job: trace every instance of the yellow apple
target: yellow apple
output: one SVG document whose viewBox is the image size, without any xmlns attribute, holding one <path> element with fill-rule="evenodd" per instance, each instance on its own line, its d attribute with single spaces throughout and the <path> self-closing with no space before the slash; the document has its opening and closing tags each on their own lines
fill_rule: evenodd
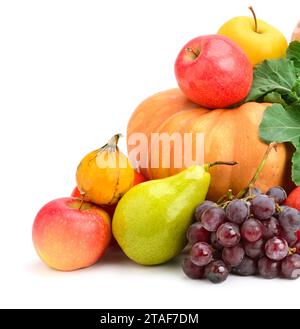
<svg viewBox="0 0 300 329">
<path fill-rule="evenodd" d="M 267 59 L 276 59 L 284 57 L 288 46 L 287 41 L 283 34 L 277 29 L 265 22 L 257 18 L 251 6 L 249 9 L 253 12 L 253 17 L 242 16 L 234 18 L 228 21 L 219 29 L 218 34 L 225 35 L 234 41 L 244 50 L 253 66 Z"/>
</svg>

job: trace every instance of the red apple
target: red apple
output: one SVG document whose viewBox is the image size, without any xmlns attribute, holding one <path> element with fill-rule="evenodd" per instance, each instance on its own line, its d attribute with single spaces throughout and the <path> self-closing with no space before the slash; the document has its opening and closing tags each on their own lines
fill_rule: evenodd
<svg viewBox="0 0 300 329">
<path fill-rule="evenodd" d="M 133 184 L 133 186 L 137 185 L 146 181 L 146 178 L 140 173 L 136 171 L 135 172 Z"/>
<path fill-rule="evenodd" d="M 293 208 L 298 209 L 296 210 L 300 211 L 300 186 L 298 187 L 296 187 L 289 195 L 285 202 L 285 206 L 286 205 Z M 298 241 L 300 241 L 300 232 L 299 230 L 297 234 L 298 236 Z"/>
<path fill-rule="evenodd" d="M 48 203 L 40 210 L 35 219 L 32 232 L 33 242 L 36 250 L 41 259 L 50 267 L 58 270 L 69 271 L 78 269 L 90 266 L 98 261 L 104 253 L 110 241 L 111 235 L 111 223 L 109 215 L 102 208 L 87 202 L 81 203 L 80 199 L 72 198 L 61 198 Z"/>
<path fill-rule="evenodd" d="M 285 202 L 285 206 L 286 205 L 290 207 L 294 208 L 300 211 L 300 187 L 296 187 L 288 196 Z"/>
<path fill-rule="evenodd" d="M 243 50 L 235 43 L 225 36 L 219 35 L 208 35 L 195 38 L 186 44 L 180 52 L 176 60 L 175 67 L 175 73 L 180 88 L 187 97 L 194 102 L 204 107 L 213 109 L 216 108 L 225 108 L 241 102 L 247 95 L 251 87 L 253 76 L 253 67 Z"/>
<path fill-rule="evenodd" d="M 73 190 L 71 194 L 71 197 L 77 198 L 81 198 L 81 195 L 77 186 L 73 189 Z"/>
</svg>

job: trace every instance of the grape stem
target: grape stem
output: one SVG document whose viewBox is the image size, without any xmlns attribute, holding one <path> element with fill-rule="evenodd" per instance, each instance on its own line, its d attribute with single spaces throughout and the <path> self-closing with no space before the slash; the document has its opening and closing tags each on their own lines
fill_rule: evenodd
<svg viewBox="0 0 300 329">
<path fill-rule="evenodd" d="M 282 208 L 276 203 L 275 208 L 276 206 L 276 211 L 278 212 L 282 212 Z"/>
<path fill-rule="evenodd" d="M 270 143 L 259 166 L 254 175 L 250 181 L 247 187 L 245 188 L 237 194 L 237 198 L 241 198 L 245 196 L 245 195 L 249 190 L 250 189 L 254 187 L 255 183 L 257 180 L 262 171 L 270 153 L 272 149 L 274 149 L 276 150 L 278 144 L 275 142 L 271 142 L 273 143 Z"/>
<path fill-rule="evenodd" d="M 231 189 L 229 189 L 226 194 L 223 195 L 217 202 L 218 205 L 220 205 L 220 207 L 225 207 L 228 203 L 234 199 L 234 195 Z"/>
<path fill-rule="evenodd" d="M 227 200 L 228 200 L 232 201 L 234 197 L 232 190 L 233 189 L 229 189 L 227 193 Z"/>
</svg>

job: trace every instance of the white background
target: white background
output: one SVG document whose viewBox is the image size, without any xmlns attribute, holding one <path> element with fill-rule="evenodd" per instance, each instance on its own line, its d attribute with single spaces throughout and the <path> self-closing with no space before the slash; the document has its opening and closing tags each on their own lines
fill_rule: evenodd
<svg viewBox="0 0 300 329">
<path fill-rule="evenodd" d="M 149 268 L 136 265 L 120 255 L 108 251 L 106 258 L 94 267 L 70 273 L 62 273 L 51 270 L 41 263 L 34 251 L 31 240 L 31 227 L 36 213 L 43 204 L 55 198 L 69 195 L 74 187 L 76 165 L 87 152 L 104 144 L 109 137 L 118 132 L 125 133 L 127 122 L 134 108 L 146 97 L 156 92 L 176 86 L 173 70 L 174 61 L 181 47 L 190 39 L 198 35 L 215 33 L 226 20 L 238 15 L 248 15 L 249 1 L 152 0 L 66 1 L 62 0 L 42 1 L 0 1 L 0 169 L 0 306 L 5 307 L 181 307 L 203 308 L 218 307 L 300 307 L 299 296 L 300 281 L 268 280 L 231 276 L 224 284 L 215 286 L 206 281 L 193 281 L 184 277 L 176 261 L 167 265 Z M 299 19 L 300 1 L 251 1 L 259 17 L 279 28 L 289 40 L 293 29 Z M 124 139 L 121 143 L 125 151 Z"/>
</svg>

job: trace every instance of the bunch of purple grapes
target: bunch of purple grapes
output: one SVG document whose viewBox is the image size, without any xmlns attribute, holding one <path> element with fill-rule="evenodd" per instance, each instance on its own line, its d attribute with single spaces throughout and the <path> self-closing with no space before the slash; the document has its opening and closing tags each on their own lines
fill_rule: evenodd
<svg viewBox="0 0 300 329">
<path fill-rule="evenodd" d="M 300 228 L 300 211 L 283 205 L 288 196 L 282 187 L 273 187 L 264 194 L 257 188 L 250 189 L 243 199 L 234 199 L 219 205 L 210 201 L 205 201 L 198 206 L 195 212 L 196 222 L 189 227 L 187 234 L 190 249 L 189 254 L 183 261 L 183 270 L 188 277 L 195 279 L 206 278 L 215 284 L 225 281 L 230 273 L 245 276 L 258 274 L 264 278 L 269 279 L 279 277 L 294 279 L 300 276 L 300 242 L 297 242 L 297 232 Z"/>
</svg>

